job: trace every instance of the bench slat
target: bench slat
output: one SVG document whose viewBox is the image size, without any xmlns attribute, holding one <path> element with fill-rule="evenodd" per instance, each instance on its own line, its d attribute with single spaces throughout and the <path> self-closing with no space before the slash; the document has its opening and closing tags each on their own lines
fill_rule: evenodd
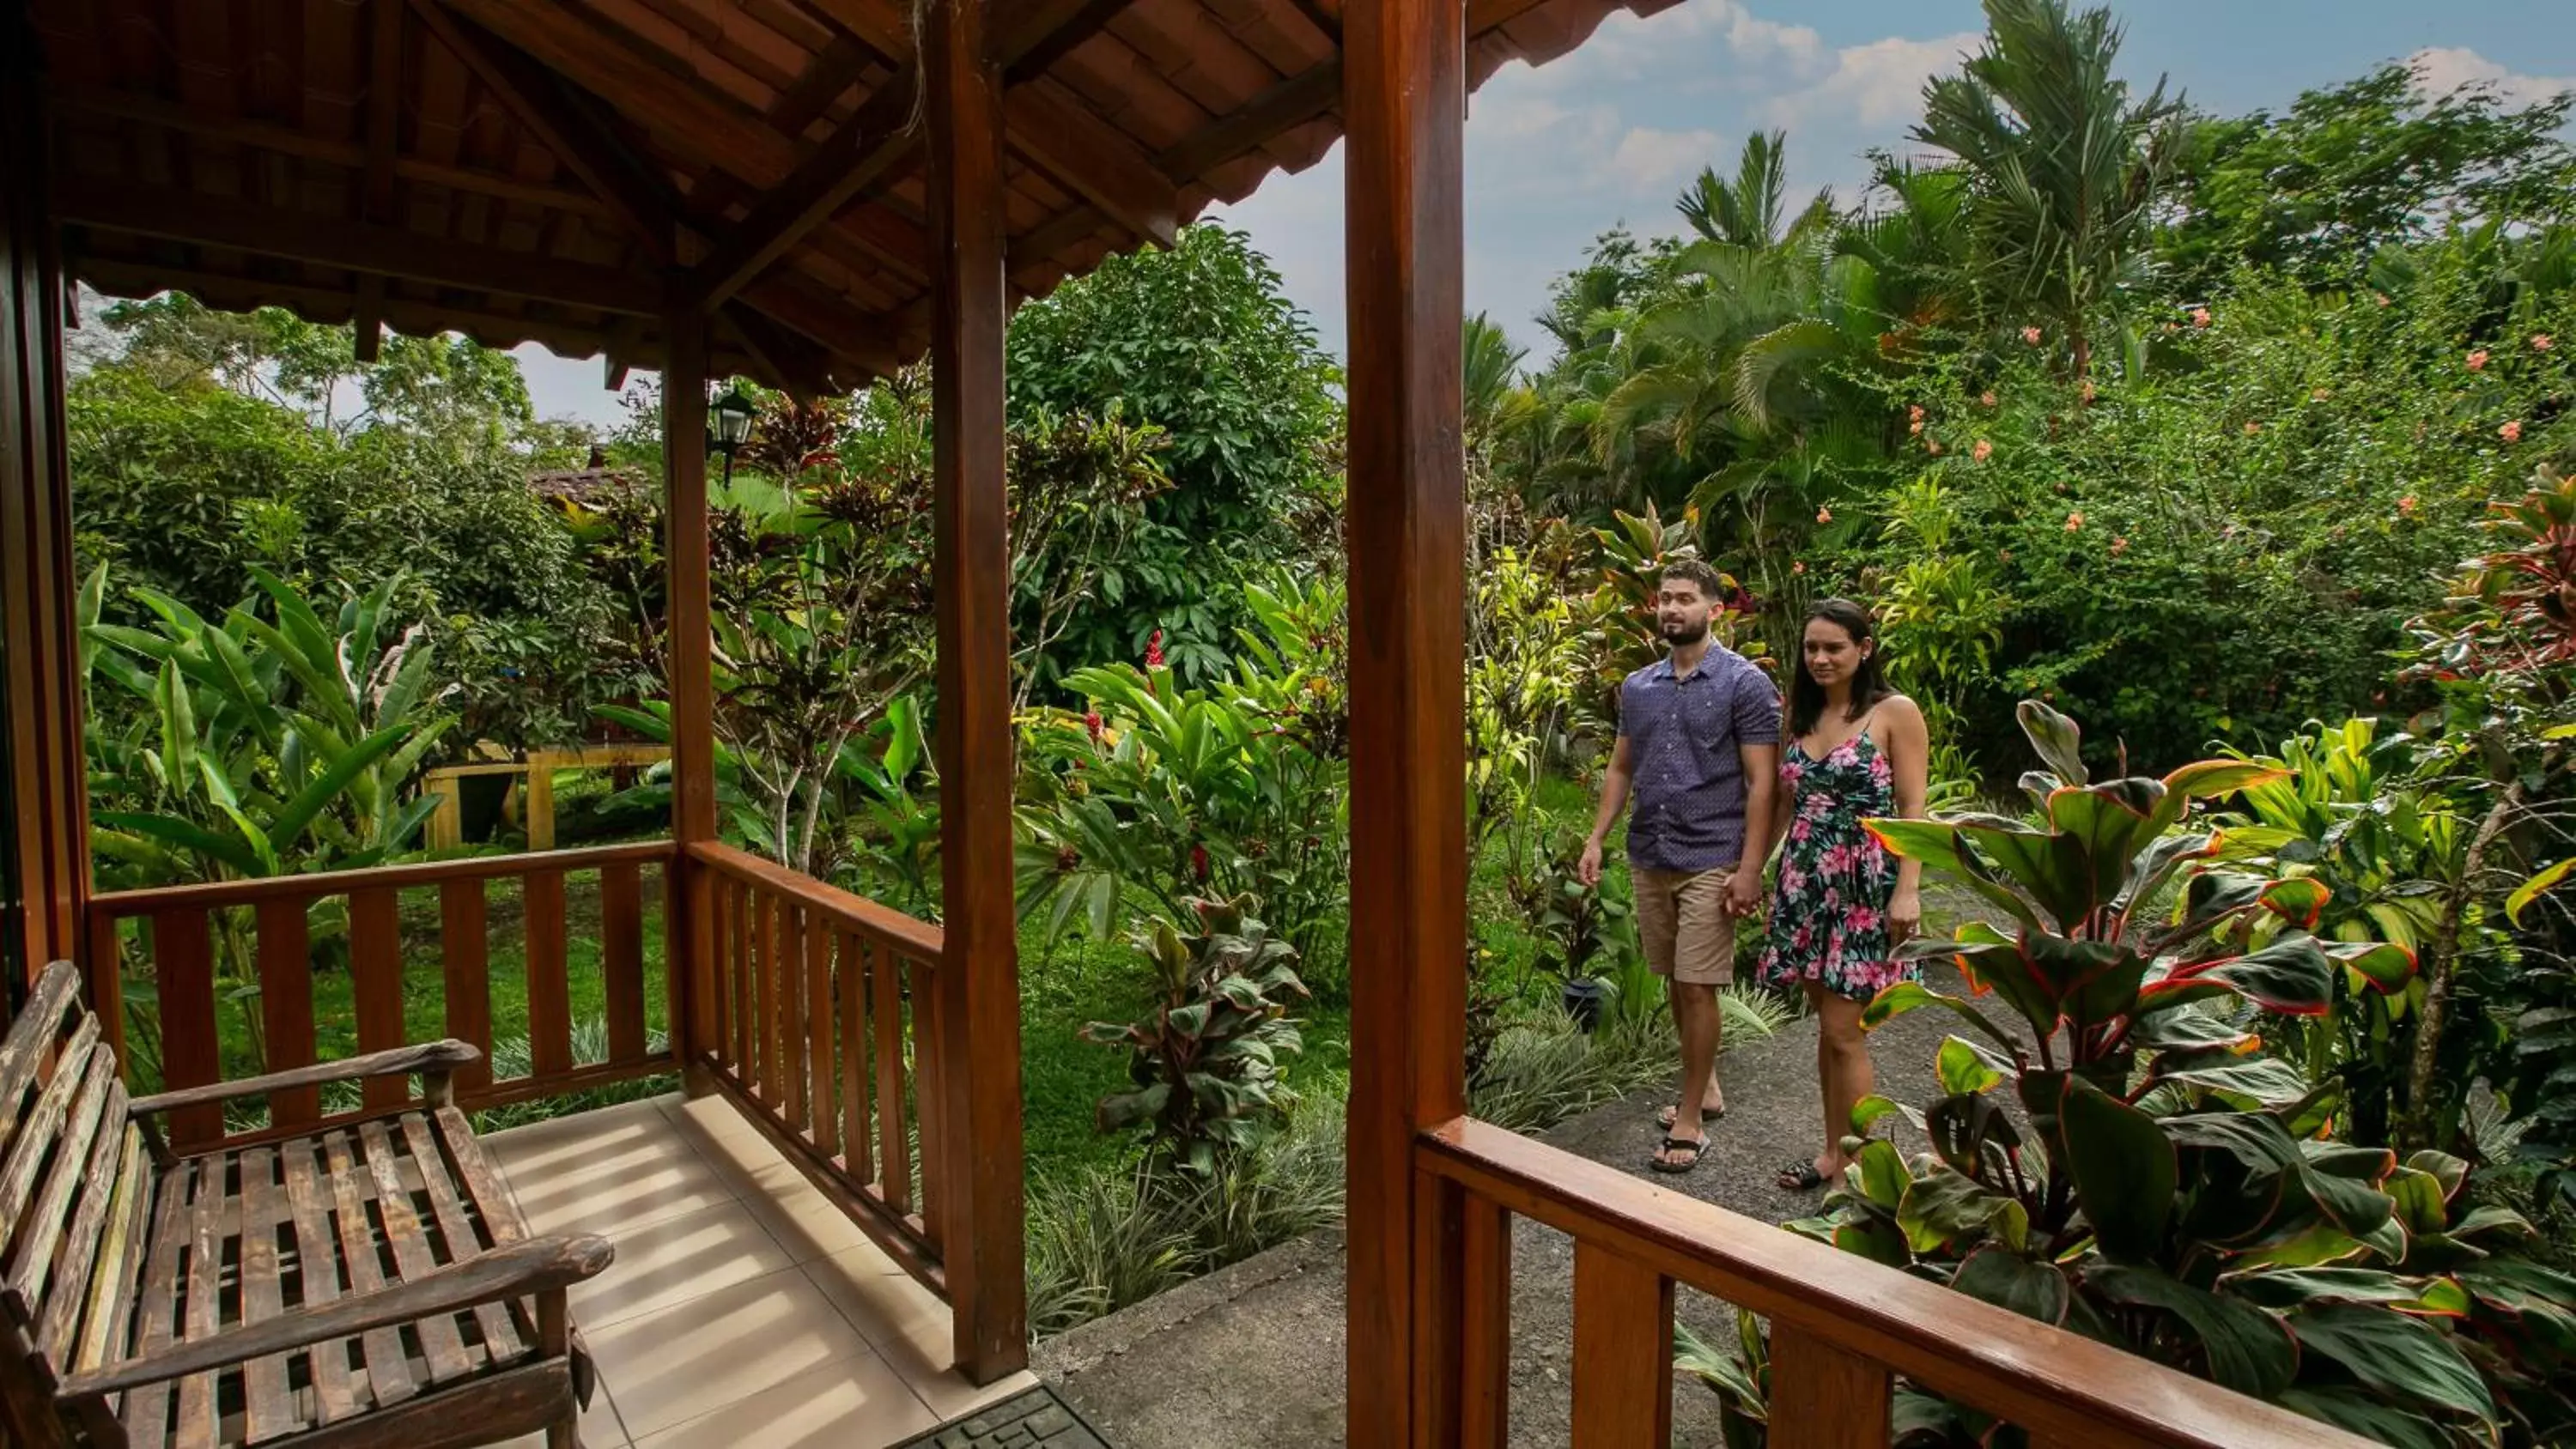
<svg viewBox="0 0 2576 1449">
<path fill-rule="evenodd" d="M 333 1302 L 347 1292 L 338 1244 L 331 1227 L 332 1198 L 319 1169 L 320 1143 L 310 1138 L 293 1140 L 282 1147 L 284 1185 L 295 1233 L 302 1302 L 308 1307 Z M 325 1425 L 344 1421 L 358 1414 L 361 1405 L 350 1375 L 348 1340 L 316 1346 L 310 1353 L 318 1420 Z"/>
<path fill-rule="evenodd" d="M 427 1119 L 419 1114 L 405 1114 L 400 1123 L 415 1162 L 419 1164 L 434 1216 L 448 1247 L 447 1261 L 461 1261 L 487 1249 L 461 1196 L 448 1161 Z M 505 1304 L 486 1303 L 473 1310 L 483 1338 L 485 1353 L 493 1365 L 517 1358 L 526 1348 Z"/>
<path fill-rule="evenodd" d="M 286 1316 L 283 1287 L 284 1265 L 278 1248 L 278 1229 L 292 1218 L 292 1204 L 277 1182 L 281 1154 L 263 1145 L 239 1153 L 240 1195 L 240 1321 L 245 1324 L 266 1323 Z M 249 1361 L 243 1371 L 249 1441 L 255 1445 L 307 1426 L 290 1389 L 290 1359 L 301 1355 L 272 1354 Z"/>
<path fill-rule="evenodd" d="M 0 1165 L 0 1249 L 9 1247 L 38 1184 L 38 1176 L 54 1143 L 61 1135 L 73 1103 L 89 1077 L 90 1057 L 100 1035 L 96 1018 L 85 1014 L 63 1051 L 54 1072 L 9 1143 L 4 1165 Z"/>
<path fill-rule="evenodd" d="M 376 1236 L 364 1207 L 366 1195 L 360 1176 L 362 1151 L 352 1133 L 342 1130 L 327 1134 L 325 1148 L 331 1190 L 337 1208 L 336 1225 L 349 1275 L 349 1290 L 355 1294 L 366 1294 L 386 1286 Z M 408 1399 L 417 1393 L 397 1329 L 388 1327 L 367 1331 L 360 1340 L 364 1363 L 362 1382 L 372 1391 L 372 1402 L 379 1407 Z"/>
<path fill-rule="evenodd" d="M 407 1282 L 425 1276 L 437 1266 L 402 1172 L 402 1162 L 384 1121 L 369 1121 L 359 1128 L 376 1191 L 376 1202 L 384 1234 L 402 1279 Z M 417 1328 L 432 1385 L 465 1378 L 472 1367 L 453 1315 L 439 1315 L 420 1321 Z"/>
<path fill-rule="evenodd" d="M 137 1356 L 168 1347 L 179 1338 L 176 1320 L 190 1199 L 204 1162 L 190 1159 L 179 1164 L 160 1179 L 143 1280 L 136 1290 L 136 1325 L 132 1347 Z M 161 1444 L 167 1440 L 172 1384 L 162 1382 L 141 1386 L 129 1394 L 121 1417 L 131 1439 L 138 1444 Z M 105 1362 L 125 1356 L 110 1352 Z"/>
<path fill-rule="evenodd" d="M 71 1251 L 48 1299 L 46 1316 L 39 1337 L 39 1351 L 78 1372 L 95 1366 L 105 1358 L 109 1336 L 118 1330 L 133 1273 L 132 1254 L 140 1248 L 151 1195 L 152 1174 L 145 1161 L 140 1130 L 121 1121 L 113 1175 L 102 1188 L 95 1182 L 88 1188 L 70 1234 Z M 70 1355 L 63 1352 L 66 1342 L 75 1344 Z"/>
</svg>

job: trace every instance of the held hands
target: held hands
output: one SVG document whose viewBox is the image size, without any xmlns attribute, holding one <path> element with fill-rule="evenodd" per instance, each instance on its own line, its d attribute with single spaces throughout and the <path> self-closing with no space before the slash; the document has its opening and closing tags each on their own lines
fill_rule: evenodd
<svg viewBox="0 0 2576 1449">
<path fill-rule="evenodd" d="M 1887 913 L 1888 932 L 1891 944 L 1900 944 L 1913 937 L 1920 929 L 1922 910 L 1918 890 L 1908 887 L 1900 887 L 1893 895 Z"/>
<path fill-rule="evenodd" d="M 1601 881 L 1603 861 L 1603 844 L 1597 837 L 1587 840 L 1577 863 L 1577 875 L 1582 884 L 1588 887 L 1597 887 Z"/>
<path fill-rule="evenodd" d="M 1751 918 L 1761 914 L 1763 887 L 1762 870 L 1757 864 L 1748 868 L 1739 868 L 1730 874 L 1726 883 L 1724 905 L 1728 914 L 1738 918 Z"/>
</svg>

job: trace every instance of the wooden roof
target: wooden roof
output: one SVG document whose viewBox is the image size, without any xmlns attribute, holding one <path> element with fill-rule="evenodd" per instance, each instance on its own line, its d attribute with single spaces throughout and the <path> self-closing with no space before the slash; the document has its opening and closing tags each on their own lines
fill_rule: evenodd
<svg viewBox="0 0 2576 1449">
<path fill-rule="evenodd" d="M 570 357 L 606 353 L 611 371 L 660 364 L 664 315 L 695 300 L 715 309 L 715 366 L 810 391 L 853 386 L 925 351 L 930 263 L 907 0 L 26 0 L 42 51 L 67 257 L 76 275 L 112 296 L 182 289 L 219 308 L 277 305 L 319 322 L 373 321 L 414 334 L 453 329 L 494 347 L 534 340 Z M 1109 254 L 1159 240 L 1212 204 L 1245 197 L 1271 172 L 1311 166 L 1339 136 L 1341 0 L 993 0 L 1007 129 L 1009 277 L 1016 296 L 1040 295 Z M 1656 12 L 1675 0 L 1469 0 L 1472 82 L 1516 58 L 1539 64 L 1575 46 L 1613 9 Z"/>
</svg>

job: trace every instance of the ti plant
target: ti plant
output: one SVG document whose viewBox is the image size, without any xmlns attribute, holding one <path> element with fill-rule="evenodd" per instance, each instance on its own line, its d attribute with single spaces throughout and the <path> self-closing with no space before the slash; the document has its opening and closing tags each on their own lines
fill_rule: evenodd
<svg viewBox="0 0 2576 1449">
<path fill-rule="evenodd" d="M 1942 1095 L 1918 1116 L 1932 1149 L 1907 1162 L 1886 1139 L 1865 1141 L 1824 1217 L 1793 1225 L 1853 1252 L 2395 1444 L 2552 1442 L 2576 1424 L 2576 1280 L 2510 1256 L 2530 1227 L 2509 1212 L 2467 1204 L 2465 1163 L 2434 1151 L 2408 1157 L 2331 1136 L 2338 1087 L 2313 1087 L 2246 1028 L 2262 1012 L 2301 1017 L 2328 1009 L 2339 966 L 2382 993 L 2404 990 L 2414 962 L 2400 946 L 2315 938 L 2326 890 L 2312 878 L 2268 879 L 2209 867 L 2212 839 L 2183 829 L 2194 803 L 2262 782 L 2270 772 L 2251 761 L 2201 761 L 2162 777 L 2088 781 L 2071 720 L 2026 701 L 2020 719 L 2048 768 L 2023 779 L 2040 803 L 2032 820 L 1982 815 L 1869 822 L 1890 849 L 1961 881 L 2009 924 L 1968 923 L 1953 941 L 1915 943 L 1910 956 L 1953 958 L 1977 1001 L 1909 982 L 1882 991 L 1863 1016 L 1871 1027 L 1925 1006 L 1952 1012 L 1969 1031 L 1944 1041 L 1936 1068 Z M 1937 1440 L 1994 1442 L 1995 1424 L 1975 1412 L 1909 1389 L 1903 1416 Z M 1857 1134 L 1897 1107 L 1872 1097 L 1854 1113 Z"/>
<path fill-rule="evenodd" d="M 1308 994 L 1293 970 L 1297 952 L 1251 915 L 1252 899 L 1246 895 L 1227 902 L 1191 901 L 1200 932 L 1184 937 L 1172 922 L 1159 918 L 1138 932 L 1136 946 L 1153 970 L 1156 997 L 1151 1010 L 1130 1024 L 1093 1023 L 1082 1030 L 1085 1040 L 1129 1049 L 1131 1089 L 1107 1097 L 1097 1106 L 1097 1127 L 1104 1133 L 1141 1126 L 1150 1128 L 1154 1146 L 1174 1164 L 1203 1178 L 1214 1171 L 1221 1158 L 1250 1145 L 1288 1104 L 1279 1073 L 1280 1057 L 1302 1049 L 1298 1027 L 1287 1018 L 1288 1000 Z"/>
</svg>

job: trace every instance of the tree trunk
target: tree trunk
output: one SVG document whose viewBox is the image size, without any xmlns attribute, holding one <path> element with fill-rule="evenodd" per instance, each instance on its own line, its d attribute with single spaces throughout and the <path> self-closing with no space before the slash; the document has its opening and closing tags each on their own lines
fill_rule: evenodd
<svg viewBox="0 0 2576 1449">
<path fill-rule="evenodd" d="M 2467 850 L 2458 877 L 2448 895 L 2437 930 L 2421 965 L 2427 976 L 2427 991 L 2417 1024 L 2405 1106 L 2398 1137 L 2404 1151 L 2437 1146 L 2433 1139 L 2433 1093 L 2439 1065 L 2439 1051 L 2455 974 L 2454 964 L 2463 918 L 2493 842 L 2523 803 L 2523 787 L 2518 781 L 2507 786 L 2480 825 Z"/>
</svg>

